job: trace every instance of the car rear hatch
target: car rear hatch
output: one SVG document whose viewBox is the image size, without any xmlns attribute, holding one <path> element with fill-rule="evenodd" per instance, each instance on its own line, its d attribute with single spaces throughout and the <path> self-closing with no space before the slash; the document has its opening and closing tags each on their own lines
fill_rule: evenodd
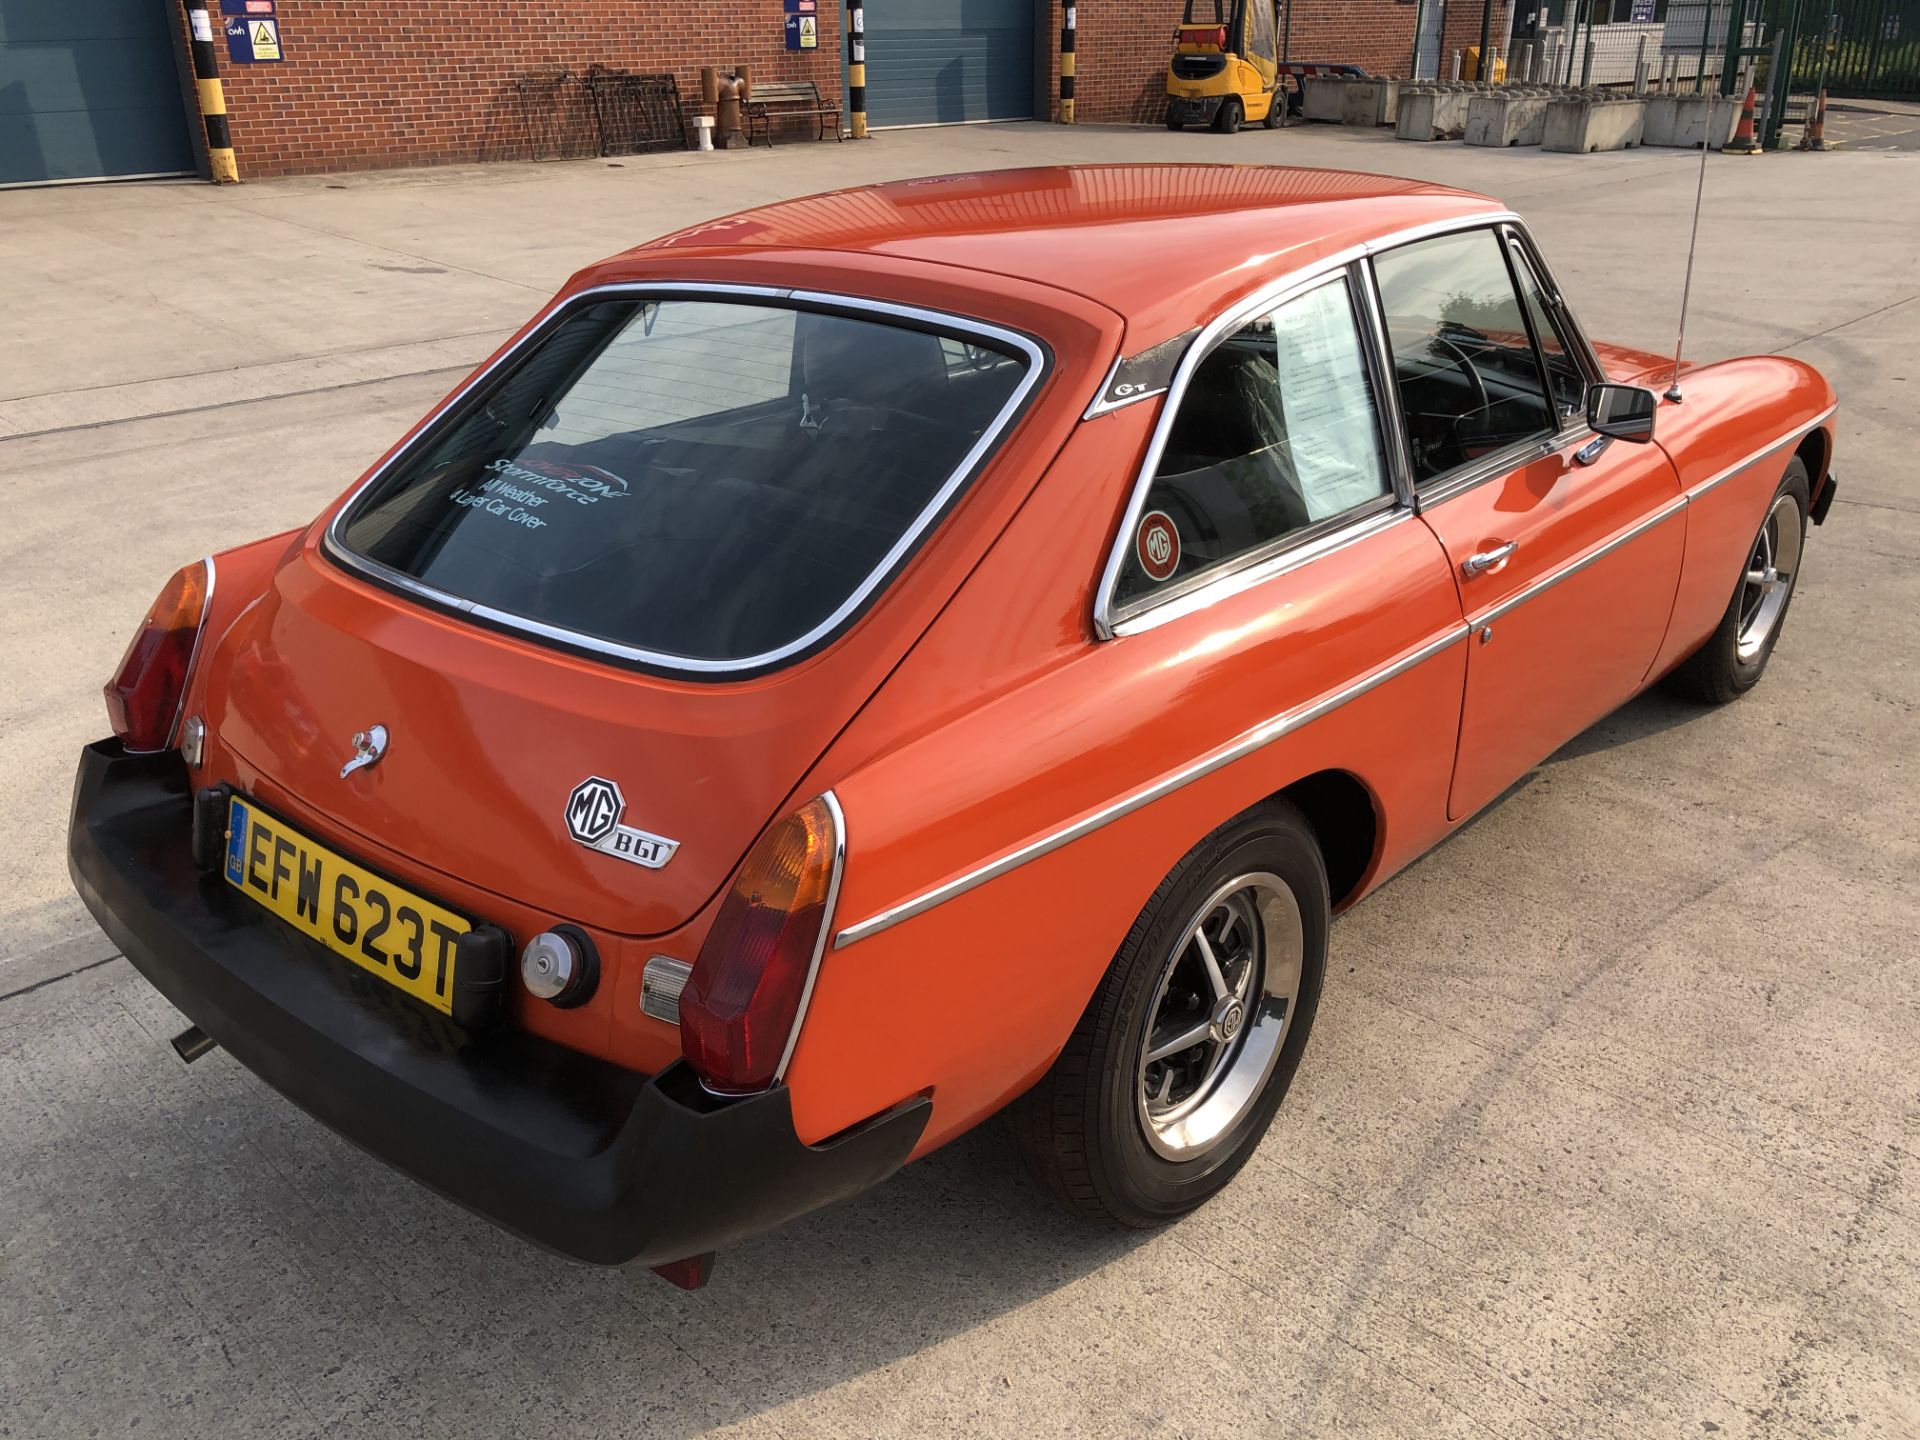
<svg viewBox="0 0 1920 1440">
<path fill-rule="evenodd" d="M 603 930 L 640 936 L 669 931 L 697 913 L 943 602 L 971 559 L 918 554 L 921 540 L 958 506 L 1044 375 L 1040 348 L 993 327 L 906 328 L 848 311 L 758 298 L 659 300 L 589 294 L 560 309 L 310 535 L 224 636 L 208 673 L 208 712 L 221 742 L 286 793 L 386 853 Z M 379 724 L 388 736 L 383 755 L 344 774 L 357 735 Z M 654 837 L 620 844 L 612 825 Z"/>
</svg>

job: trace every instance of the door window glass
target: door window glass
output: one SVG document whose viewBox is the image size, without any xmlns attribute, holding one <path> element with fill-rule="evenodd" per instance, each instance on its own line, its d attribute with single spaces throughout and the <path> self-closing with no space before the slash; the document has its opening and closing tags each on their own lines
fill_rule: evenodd
<svg viewBox="0 0 1920 1440">
<path fill-rule="evenodd" d="M 1348 286 L 1341 278 L 1301 295 L 1236 331 L 1201 360 L 1184 393 L 1116 587 L 1115 601 L 1123 604 L 1201 575 L 1391 496 L 1391 486 L 1379 439 L 1375 401 Z"/>
<path fill-rule="evenodd" d="M 1546 302 L 1545 291 L 1519 243 L 1509 239 L 1509 251 L 1552 392 L 1563 422 L 1584 414 L 1586 379 Z"/>
<path fill-rule="evenodd" d="M 1499 238 L 1488 228 L 1439 236 L 1387 251 L 1374 262 L 1392 349 L 1395 371 L 1416 483 L 1428 483 L 1516 442 L 1549 435 L 1558 427 Z"/>
</svg>

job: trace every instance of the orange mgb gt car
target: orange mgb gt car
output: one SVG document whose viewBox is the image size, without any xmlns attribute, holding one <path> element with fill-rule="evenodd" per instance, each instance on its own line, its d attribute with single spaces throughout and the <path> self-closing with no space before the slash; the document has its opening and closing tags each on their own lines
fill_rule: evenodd
<svg viewBox="0 0 1920 1440">
<path fill-rule="evenodd" d="M 867 1187 L 1001 1110 L 1039 1183 L 1084 1216 L 1140 1227 L 1181 1216 L 1227 1184 L 1261 1139 L 1302 1059 L 1323 981 L 1330 921 L 1585 727 L 1656 681 L 1723 703 L 1759 681 L 1788 612 L 1807 530 L 1831 505 L 1834 392 L 1814 369 L 1777 356 L 1681 367 L 1586 336 L 1519 218 L 1489 199 L 1403 179 L 1254 166 L 1045 168 L 917 180 L 779 203 L 676 233 L 588 269 L 312 524 L 190 564 L 166 584 L 105 692 L 114 735 L 82 753 L 69 840 L 72 877 L 109 937 L 190 1020 L 183 1055 L 217 1045 L 328 1125 L 433 1188 L 556 1252 L 700 1282 L 715 1248 Z"/>
</svg>

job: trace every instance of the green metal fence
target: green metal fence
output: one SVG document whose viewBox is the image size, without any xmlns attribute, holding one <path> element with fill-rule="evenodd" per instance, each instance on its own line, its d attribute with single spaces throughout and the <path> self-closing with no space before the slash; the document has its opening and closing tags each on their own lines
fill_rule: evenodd
<svg viewBox="0 0 1920 1440">
<path fill-rule="evenodd" d="M 1791 84 L 1794 91 L 1811 91 L 1819 84 L 1824 60 L 1826 86 L 1831 95 L 1891 99 L 1920 99 L 1920 0 L 1769 0 L 1762 6 L 1771 32 L 1778 30 L 1792 37 Z"/>
</svg>

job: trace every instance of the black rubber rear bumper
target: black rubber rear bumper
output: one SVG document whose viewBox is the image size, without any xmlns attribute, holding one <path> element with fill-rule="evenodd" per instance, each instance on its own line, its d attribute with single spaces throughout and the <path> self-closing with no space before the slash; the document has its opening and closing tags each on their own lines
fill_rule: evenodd
<svg viewBox="0 0 1920 1440">
<path fill-rule="evenodd" d="M 712 1097 L 681 1062 L 650 1078 L 510 1029 L 477 1039 L 303 936 L 191 863 L 189 781 L 178 755 L 130 756 L 113 740 L 82 751 L 69 836 L 69 872 L 84 902 L 116 945 L 160 992 L 246 1067 L 340 1134 L 423 1183 L 528 1240 L 575 1259 L 605 1265 L 664 1263 L 715 1249 L 872 1186 L 900 1168 L 926 1126 L 931 1102 L 917 1096 L 816 1147 L 796 1138 L 785 1088 L 738 1100 Z"/>
</svg>

